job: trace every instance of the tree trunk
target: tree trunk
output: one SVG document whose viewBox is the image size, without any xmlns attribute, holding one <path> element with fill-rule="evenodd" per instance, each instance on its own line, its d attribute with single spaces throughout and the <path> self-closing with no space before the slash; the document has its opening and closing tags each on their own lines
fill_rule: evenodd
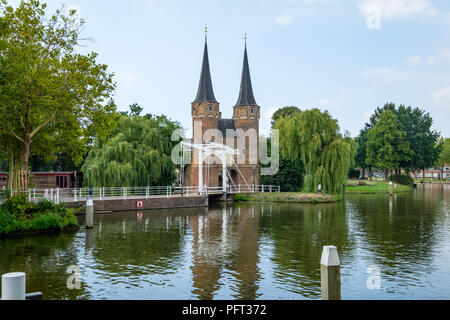
<svg viewBox="0 0 450 320">
<path fill-rule="evenodd" d="M 32 140 L 30 131 L 31 131 L 30 119 L 31 111 L 31 102 L 28 100 L 26 113 L 24 121 L 23 141 L 23 147 L 22 149 L 21 160 L 20 183 L 21 185 L 19 189 L 23 191 L 27 191 L 29 183 L 28 178 L 28 167 L 30 154 L 31 144 Z"/>
<path fill-rule="evenodd" d="M 29 178 L 28 167 L 30 154 L 31 142 L 31 138 L 27 134 L 24 138 L 21 159 L 21 170 L 20 174 L 21 178 L 21 190 L 24 191 L 28 190 L 29 182 L 28 176 Z"/>
<path fill-rule="evenodd" d="M 13 189 L 14 183 L 14 156 L 12 155 L 10 155 L 9 165 L 8 182 L 8 189 L 11 190 Z"/>
</svg>

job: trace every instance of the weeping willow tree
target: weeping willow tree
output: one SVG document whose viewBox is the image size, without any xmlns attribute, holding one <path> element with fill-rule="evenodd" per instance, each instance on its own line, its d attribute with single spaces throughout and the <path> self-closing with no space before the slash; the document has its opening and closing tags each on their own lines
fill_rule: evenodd
<svg viewBox="0 0 450 320">
<path fill-rule="evenodd" d="M 122 115 L 119 119 L 117 125 L 108 138 L 96 140 L 82 168 L 86 182 L 88 177 L 89 167 L 91 167 L 92 180 L 91 184 L 95 187 L 120 187 L 166 185 L 172 184 L 175 176 L 175 166 L 171 158 L 171 153 L 175 142 L 170 141 L 173 131 L 181 127 L 178 123 L 170 121 L 164 116 L 155 117 L 148 115 L 142 117 L 138 115 Z"/>
<path fill-rule="evenodd" d="M 298 159 L 302 160 L 305 166 L 304 188 L 305 192 L 316 192 L 319 184 L 321 184 L 323 192 L 327 194 L 343 194 L 345 190 L 345 186 L 348 176 L 349 170 L 354 164 L 354 156 L 356 152 L 356 145 L 352 138 L 347 136 L 343 137 L 339 130 L 338 122 L 329 115 L 327 111 L 323 112 L 317 109 L 314 109 L 300 112 L 291 117 L 286 117 L 280 118 L 276 123 L 274 128 L 280 130 L 280 148 L 282 155 L 294 161 Z"/>
</svg>

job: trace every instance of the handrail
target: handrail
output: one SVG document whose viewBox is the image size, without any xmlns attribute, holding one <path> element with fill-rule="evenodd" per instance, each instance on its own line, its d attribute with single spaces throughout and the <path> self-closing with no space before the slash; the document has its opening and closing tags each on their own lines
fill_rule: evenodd
<svg viewBox="0 0 450 320">
<path fill-rule="evenodd" d="M 164 196 L 168 197 L 175 196 L 191 196 L 206 195 L 223 194 L 223 187 L 208 187 L 204 186 L 201 191 L 198 186 L 189 187 L 189 186 L 180 187 L 166 186 L 148 186 L 146 187 L 98 187 L 92 188 L 92 196 L 89 195 L 89 188 L 78 188 L 62 189 L 58 188 L 36 189 L 31 189 L 27 191 L 20 191 L 13 190 L 11 194 L 23 194 L 27 195 L 29 201 L 42 199 L 46 199 L 55 203 L 68 202 L 75 202 L 87 200 L 89 196 L 95 200 L 106 200 L 109 198 L 119 199 L 140 198 L 150 199 L 155 196 Z M 249 193 L 280 192 L 280 186 L 252 185 L 235 185 L 227 187 L 226 193 Z"/>
</svg>

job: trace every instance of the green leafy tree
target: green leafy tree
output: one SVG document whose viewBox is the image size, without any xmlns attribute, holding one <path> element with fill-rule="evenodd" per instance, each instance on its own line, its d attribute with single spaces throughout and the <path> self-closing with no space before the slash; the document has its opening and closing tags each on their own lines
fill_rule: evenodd
<svg viewBox="0 0 450 320">
<path fill-rule="evenodd" d="M 367 140 L 367 132 L 371 129 L 375 127 L 384 111 L 392 111 L 397 117 L 397 124 L 399 129 L 405 131 L 405 139 L 410 145 L 412 152 L 412 156 L 407 159 L 400 161 L 399 167 L 410 171 L 423 170 L 434 165 L 439 155 L 440 149 L 435 147 L 440 137 L 440 133 L 431 129 L 433 124 L 433 120 L 430 115 L 423 110 L 416 108 L 408 107 L 401 105 L 397 108 L 394 103 L 387 103 L 381 108 L 377 108 L 374 112 L 369 121 L 361 131 L 360 135 L 357 139 L 358 145 L 358 150 L 355 161 L 358 167 L 367 168 L 367 164 L 366 160 L 367 156 L 366 148 Z"/>
<path fill-rule="evenodd" d="M 433 124 L 433 120 L 429 114 L 418 108 L 406 107 L 403 105 L 399 105 L 397 112 L 397 116 L 403 131 L 405 131 L 405 140 L 409 143 L 412 154 L 409 160 L 402 161 L 399 167 L 414 171 L 427 168 L 435 165 L 440 153 L 440 147 L 436 148 L 436 145 L 440 137 L 440 133 L 434 130 L 430 130 Z"/>
<path fill-rule="evenodd" d="M 260 180 L 263 185 L 279 185 L 282 192 L 297 192 L 302 190 L 303 184 L 303 180 L 305 172 L 303 163 L 301 158 L 293 161 L 280 154 L 279 170 L 274 176 L 262 176 Z M 281 118 L 289 118 L 301 111 L 297 107 L 293 106 L 291 107 L 286 107 L 278 109 L 272 116 L 272 129 L 276 122 Z M 270 145 L 271 140 L 267 139 L 269 153 L 271 149 Z"/>
<path fill-rule="evenodd" d="M 440 166 L 450 165 L 450 138 L 446 138 L 442 145 L 442 149 L 439 156 L 438 163 Z"/>
<path fill-rule="evenodd" d="M 1 33 L 0 38 L 1 51 L 0 58 L 0 119 L 2 125 L 0 143 L 14 141 L 3 147 L 9 151 L 11 161 L 20 172 L 16 188 L 28 189 L 29 158 L 33 153 L 47 160 L 55 159 L 56 152 L 65 152 L 77 163 L 81 163 L 87 146 L 94 136 L 102 136 L 114 126 L 115 104 L 111 98 L 115 87 L 112 74 L 108 74 L 106 65 L 97 63 L 97 53 L 81 54 L 76 52 L 76 48 L 84 43 L 80 35 L 81 28 L 72 28 L 70 23 L 75 13 L 71 12 L 69 16 L 64 16 L 61 9 L 49 17 L 45 14 L 46 5 L 34 0 L 22 0 L 16 9 L 8 5 L 6 0 L 0 0 Z M 18 150 L 17 156 L 12 150 Z"/>
<path fill-rule="evenodd" d="M 300 109 L 298 107 L 292 106 L 288 106 L 279 109 L 273 114 L 271 124 L 272 128 L 274 127 L 276 122 L 281 118 L 286 117 L 291 117 L 295 115 L 296 113 L 300 112 Z"/>
<path fill-rule="evenodd" d="M 275 175 L 271 176 L 262 176 L 260 180 L 262 185 L 279 185 L 282 192 L 300 192 L 303 187 L 303 179 L 305 172 L 304 166 L 302 160 L 298 159 L 294 161 L 292 161 L 286 158 L 281 158 L 280 161 L 279 171 Z"/>
<path fill-rule="evenodd" d="M 106 139 L 96 139 L 82 168 L 83 173 L 87 175 L 90 165 L 92 169 L 92 186 L 97 187 L 119 187 L 142 186 L 167 185 L 173 183 L 175 166 L 171 158 L 172 150 L 176 143 L 171 141 L 173 131 L 180 128 L 179 123 L 170 121 L 166 116 L 151 117 L 132 116 L 120 116 L 116 127 Z"/>
<path fill-rule="evenodd" d="M 345 190 L 345 186 L 350 168 L 354 165 L 354 158 L 356 150 L 356 146 L 353 140 L 349 137 L 344 137 L 339 132 L 339 127 L 338 122 L 329 115 L 327 111 L 323 112 L 317 109 L 314 109 L 300 112 L 290 118 L 280 118 L 276 123 L 275 128 L 280 130 L 280 148 L 284 156 L 292 160 L 302 159 L 306 172 L 304 184 L 304 190 L 308 192 L 313 192 L 317 191 L 317 186 L 321 183 L 324 193 L 331 194 L 343 194 Z"/>
<path fill-rule="evenodd" d="M 374 127 L 367 132 L 367 156 L 366 161 L 367 165 L 384 169 L 386 172 L 386 179 L 388 175 L 388 171 L 391 171 L 400 168 L 401 163 L 410 159 L 412 155 L 409 142 L 405 139 L 406 133 L 400 129 L 397 121 L 397 117 L 394 112 L 387 110 L 381 114 L 379 119 Z"/>
</svg>

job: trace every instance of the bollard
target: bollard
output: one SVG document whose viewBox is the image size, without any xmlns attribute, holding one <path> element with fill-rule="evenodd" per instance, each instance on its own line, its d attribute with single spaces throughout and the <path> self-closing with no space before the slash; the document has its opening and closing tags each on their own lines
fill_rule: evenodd
<svg viewBox="0 0 450 320">
<path fill-rule="evenodd" d="M 40 292 L 33 292 L 35 293 L 26 294 L 26 298 L 24 299 L 32 301 L 35 300 L 43 300 L 43 294 Z"/>
<path fill-rule="evenodd" d="M 25 300 L 26 294 L 26 287 L 25 283 L 26 277 L 25 273 L 19 272 L 15 273 L 4 274 L 2 277 L 2 300 Z"/>
<path fill-rule="evenodd" d="M 340 262 L 339 257 L 336 246 L 324 246 L 321 261 L 321 278 L 322 300 L 341 300 L 341 294 L 340 271 Z"/>
<path fill-rule="evenodd" d="M 86 203 L 86 224 L 86 228 L 89 229 L 93 228 L 94 224 L 94 204 L 92 199 L 88 199 Z"/>
</svg>

